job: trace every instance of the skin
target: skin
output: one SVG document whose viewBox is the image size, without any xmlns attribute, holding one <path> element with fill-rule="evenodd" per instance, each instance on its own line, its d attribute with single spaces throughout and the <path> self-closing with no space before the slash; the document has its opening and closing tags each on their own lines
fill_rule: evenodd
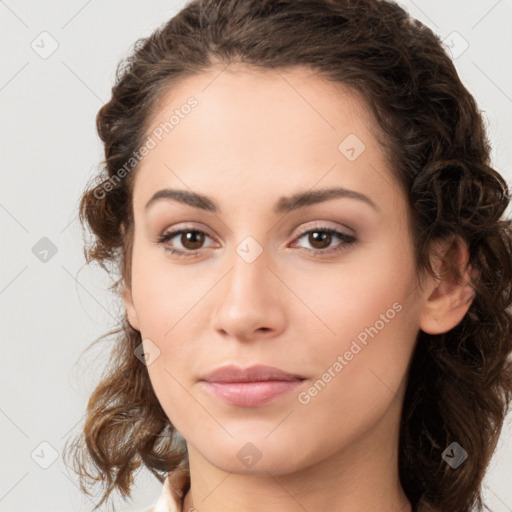
<svg viewBox="0 0 512 512">
<path fill-rule="evenodd" d="M 136 173 L 133 191 L 134 231 L 131 284 L 122 296 L 131 326 L 140 331 L 146 349 L 157 346 L 161 354 L 147 367 L 156 394 L 169 419 L 187 441 L 192 484 L 183 508 L 207 512 L 253 511 L 286 512 L 329 510 L 359 512 L 371 510 L 408 512 L 412 509 L 398 479 L 398 429 L 410 360 L 419 328 L 431 333 L 445 332 L 461 321 L 473 297 L 470 287 L 446 277 L 423 276 L 415 269 L 410 235 L 408 204 L 371 130 L 375 124 L 357 93 L 324 81 L 305 68 L 264 72 L 233 65 L 225 69 L 215 68 L 174 85 L 155 109 L 147 135 L 193 95 L 199 104 L 144 157 Z M 227 404 L 209 394 L 199 379 L 213 369 L 230 363 L 246 367 L 260 362 L 308 378 L 296 389 L 263 406 L 246 408 Z M 355 356 L 307 403 L 301 403 L 297 396 L 311 388 L 364 331 L 397 303 L 402 307 Z M 335 198 L 284 214 L 273 213 L 273 206 L 283 195 L 340 186 L 368 196 L 379 210 L 355 198 Z M 212 213 L 172 200 L 158 200 L 146 211 L 145 206 L 154 193 L 167 187 L 205 194 L 218 204 L 221 212 Z M 195 246 L 179 235 L 164 244 L 155 243 L 160 234 L 184 227 L 206 231 L 204 242 Z M 465 245 L 445 243 L 433 254 L 438 269 L 442 270 L 441 256 L 453 258 L 461 265 L 468 259 Z M 321 225 L 357 238 L 350 246 L 335 236 L 321 243 L 304 233 Z M 365 144 L 365 150 L 351 162 L 337 147 L 351 133 Z M 263 251 L 249 264 L 235 250 L 250 235 Z M 245 466 L 236 454 L 250 441 L 262 456 L 252 467 Z M 168 246 L 194 255 L 180 259 L 166 251 Z M 311 253 L 338 247 L 344 249 L 322 256 Z"/>
</svg>

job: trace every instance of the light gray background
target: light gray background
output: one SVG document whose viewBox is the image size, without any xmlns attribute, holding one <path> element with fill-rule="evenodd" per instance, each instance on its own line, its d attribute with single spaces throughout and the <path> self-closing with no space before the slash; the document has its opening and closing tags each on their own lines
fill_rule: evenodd
<svg viewBox="0 0 512 512">
<path fill-rule="evenodd" d="M 106 290 L 107 278 L 94 268 L 83 268 L 81 229 L 76 217 L 79 196 L 103 155 L 95 129 L 95 114 L 108 99 L 116 65 L 137 38 L 146 36 L 180 9 L 184 2 L 128 0 L 58 0 L 46 1 L 0 0 L 1 67 L 0 75 L 2 184 L 0 198 L 0 219 L 2 228 L 0 294 L 2 321 L 1 325 L 0 420 L 1 436 L 0 511 L 92 511 L 92 503 L 80 493 L 73 478 L 62 463 L 61 452 L 68 434 L 78 432 L 89 395 L 105 362 L 104 344 L 75 363 L 82 350 L 94 339 L 114 326 L 119 306 Z M 486 114 L 493 147 L 494 166 L 511 182 L 512 144 L 512 0 L 404 0 L 399 2 L 412 14 L 434 30 L 453 47 L 456 65 L 462 80 Z M 485 480 L 486 500 L 494 512 L 512 512 L 512 489 L 509 482 L 512 471 L 512 418 L 509 414 L 499 446 Z M 141 510 L 155 502 L 162 486 L 147 473 L 140 473 L 133 506 L 120 505 L 118 510 Z M 56 254 L 43 263 L 31 250 L 45 236 L 58 248 Z M 46 30 L 58 44 L 58 49 L 45 59 L 31 47 L 32 43 L 41 52 L 51 49 L 51 37 L 39 35 Z M 58 458 L 46 470 L 39 466 L 51 464 L 53 454 Z"/>
</svg>

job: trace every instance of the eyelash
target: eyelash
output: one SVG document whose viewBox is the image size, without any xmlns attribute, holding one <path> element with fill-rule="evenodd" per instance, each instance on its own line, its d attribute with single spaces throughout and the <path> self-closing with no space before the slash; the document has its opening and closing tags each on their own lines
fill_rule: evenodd
<svg viewBox="0 0 512 512">
<path fill-rule="evenodd" d="M 297 236 L 295 240 L 299 240 L 304 236 L 314 232 L 326 233 L 334 236 L 340 239 L 344 242 L 340 247 L 333 249 L 312 249 L 300 248 L 315 256 L 320 256 L 329 255 L 335 253 L 340 253 L 348 249 L 356 242 L 356 238 L 331 228 L 323 226 L 317 226 L 306 231 Z M 185 227 L 181 229 L 164 233 L 157 238 L 156 243 L 159 244 L 165 244 L 177 235 L 190 232 L 199 233 L 211 238 L 205 231 L 198 229 Z M 180 258 L 185 257 L 193 257 L 202 249 L 183 251 L 168 247 L 164 249 L 174 256 Z"/>
</svg>

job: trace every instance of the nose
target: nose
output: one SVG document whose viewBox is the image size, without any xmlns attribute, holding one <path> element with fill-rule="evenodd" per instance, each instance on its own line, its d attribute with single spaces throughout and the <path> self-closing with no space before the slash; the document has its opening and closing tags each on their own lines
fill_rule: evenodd
<svg viewBox="0 0 512 512">
<path fill-rule="evenodd" d="M 218 286 L 219 290 L 215 298 L 216 306 L 212 316 L 212 321 L 214 329 L 223 336 L 230 336 L 239 340 L 247 341 L 252 339 L 264 337 L 268 338 L 277 336 L 285 327 L 286 318 L 284 307 L 286 289 L 279 278 L 275 275 L 275 271 L 268 266 L 269 262 L 264 251 L 258 258 L 249 263 L 235 252 L 232 266 L 223 280 Z"/>
</svg>

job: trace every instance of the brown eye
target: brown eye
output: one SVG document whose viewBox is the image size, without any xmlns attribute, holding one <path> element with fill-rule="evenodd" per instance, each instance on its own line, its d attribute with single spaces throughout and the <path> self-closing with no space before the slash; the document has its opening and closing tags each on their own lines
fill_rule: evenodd
<svg viewBox="0 0 512 512">
<path fill-rule="evenodd" d="M 184 231 L 181 235 L 180 241 L 185 249 L 195 250 L 200 248 L 204 242 L 204 233 L 199 231 Z"/>
<path fill-rule="evenodd" d="M 329 247 L 332 240 L 332 236 L 330 233 L 323 231 L 310 231 L 308 239 L 309 243 L 316 249 L 323 249 Z"/>
<path fill-rule="evenodd" d="M 304 232 L 296 239 L 297 241 L 304 240 L 311 248 L 300 246 L 305 251 L 319 256 L 337 253 L 348 249 L 356 242 L 356 238 L 354 236 L 343 233 L 328 227 L 317 227 Z M 335 240 L 339 240 L 336 245 L 332 245 Z"/>
<path fill-rule="evenodd" d="M 179 230 L 167 232 L 158 237 L 156 241 L 158 243 L 164 245 L 165 249 L 175 256 L 188 256 L 197 255 L 203 248 L 206 238 L 211 238 L 209 235 L 201 230 L 188 228 L 184 228 Z"/>
</svg>

